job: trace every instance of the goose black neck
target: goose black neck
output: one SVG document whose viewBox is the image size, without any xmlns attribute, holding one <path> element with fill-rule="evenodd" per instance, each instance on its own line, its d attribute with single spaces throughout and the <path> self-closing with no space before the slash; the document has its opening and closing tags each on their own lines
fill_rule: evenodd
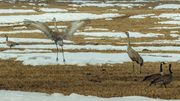
<svg viewBox="0 0 180 101">
<path fill-rule="evenodd" d="M 169 64 L 169 73 L 172 74 L 173 73 L 171 69 L 171 66 L 173 65 Z"/>
<path fill-rule="evenodd" d="M 161 62 L 160 67 L 160 72 L 162 72 L 163 71 L 162 66 L 163 64 Z"/>
</svg>

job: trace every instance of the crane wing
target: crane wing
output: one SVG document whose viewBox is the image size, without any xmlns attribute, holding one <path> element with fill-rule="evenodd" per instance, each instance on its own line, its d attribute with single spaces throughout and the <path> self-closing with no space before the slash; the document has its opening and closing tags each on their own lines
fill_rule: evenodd
<svg viewBox="0 0 180 101">
<path fill-rule="evenodd" d="M 25 25 L 30 26 L 31 26 L 42 31 L 48 38 L 52 38 L 52 30 L 44 23 L 37 21 L 25 20 L 23 21 Z"/>
<path fill-rule="evenodd" d="M 67 31 L 68 37 L 70 37 L 81 27 L 86 23 L 83 21 L 76 21 L 71 23 L 71 28 L 68 30 Z"/>
<path fill-rule="evenodd" d="M 133 62 L 134 61 L 135 61 L 141 65 L 143 65 L 143 59 L 139 54 L 139 53 L 135 51 L 135 50 L 130 47 L 129 47 L 128 51 L 127 51 L 129 56 Z"/>
</svg>

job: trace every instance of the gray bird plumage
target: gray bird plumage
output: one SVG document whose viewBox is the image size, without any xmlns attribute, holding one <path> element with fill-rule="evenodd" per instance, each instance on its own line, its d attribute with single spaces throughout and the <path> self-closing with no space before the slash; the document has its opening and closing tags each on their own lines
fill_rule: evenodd
<svg viewBox="0 0 180 101">
<path fill-rule="evenodd" d="M 141 68 L 143 65 L 143 59 L 139 54 L 138 52 L 133 49 L 130 45 L 130 40 L 129 33 L 127 32 L 124 33 L 127 35 L 128 40 L 127 51 L 128 55 L 132 61 L 135 62 L 140 65 L 140 74 L 141 72 Z M 134 71 L 134 63 L 133 64 L 133 73 Z"/>
<path fill-rule="evenodd" d="M 166 63 L 165 62 L 161 62 L 160 65 L 160 69 L 159 73 L 152 74 L 144 77 L 143 81 L 150 81 L 150 82 L 158 78 L 163 75 L 163 69 L 162 65 Z"/>
<path fill-rule="evenodd" d="M 84 25 L 85 23 L 85 21 L 76 21 L 71 23 L 71 27 L 69 29 L 65 29 L 65 31 L 63 32 L 59 32 L 57 28 L 56 20 L 54 17 L 53 20 L 55 25 L 55 29 L 54 31 L 51 29 L 44 23 L 38 21 L 24 20 L 24 24 L 27 26 L 31 26 L 42 31 L 47 37 L 55 42 L 57 49 L 57 59 L 56 59 L 58 62 L 58 45 L 60 45 L 62 49 L 63 59 L 64 63 L 65 61 L 63 49 L 63 40 L 66 39 L 70 40 L 73 35 L 76 31 L 78 29 Z"/>
<path fill-rule="evenodd" d="M 152 84 L 160 84 L 162 86 L 163 84 L 166 89 L 166 85 L 171 83 L 173 79 L 173 73 L 171 69 L 171 66 L 173 65 L 169 64 L 169 74 L 163 75 L 158 78 L 154 80 L 150 83 L 150 87 Z"/>
</svg>

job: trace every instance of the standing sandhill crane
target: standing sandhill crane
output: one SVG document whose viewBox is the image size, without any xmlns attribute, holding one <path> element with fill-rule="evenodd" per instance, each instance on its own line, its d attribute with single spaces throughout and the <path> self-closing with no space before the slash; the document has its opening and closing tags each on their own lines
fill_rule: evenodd
<svg viewBox="0 0 180 101">
<path fill-rule="evenodd" d="M 143 81 L 150 81 L 150 82 L 158 78 L 163 75 L 163 70 L 162 65 L 166 63 L 165 62 L 161 62 L 160 65 L 160 69 L 159 73 L 152 74 L 144 77 Z"/>
<path fill-rule="evenodd" d="M 169 64 L 169 74 L 163 75 L 158 78 L 154 80 L 150 83 L 150 87 L 152 84 L 160 84 L 162 86 L 163 84 L 166 89 L 166 84 L 167 84 L 171 83 L 173 79 L 173 74 L 172 76 L 173 73 L 171 69 L 171 66 L 173 65 Z"/>
<path fill-rule="evenodd" d="M 11 41 L 8 40 L 8 37 L 9 36 L 5 35 L 6 39 L 6 45 L 10 47 L 11 48 L 15 46 L 16 45 L 20 45 L 18 43 Z"/>
<path fill-rule="evenodd" d="M 140 65 L 140 74 L 141 72 L 141 67 L 143 64 L 143 59 L 139 54 L 139 53 L 134 50 L 130 45 L 130 40 L 129 33 L 127 32 L 124 33 L 126 34 L 128 39 L 127 50 L 128 55 L 133 62 L 133 73 L 134 71 L 134 62 L 135 62 Z"/>
<path fill-rule="evenodd" d="M 24 23 L 26 26 L 31 26 L 40 30 L 49 38 L 54 41 L 55 45 L 56 43 L 57 52 L 57 56 L 56 61 L 58 61 L 58 45 L 60 45 L 62 49 L 63 61 L 64 63 L 65 61 L 64 55 L 63 44 L 63 40 L 65 39 L 70 40 L 70 39 L 76 31 L 78 29 L 83 26 L 85 22 L 83 21 L 76 21 L 71 23 L 71 28 L 69 29 L 65 29 L 65 31 L 63 32 L 59 32 L 56 25 L 56 19 L 54 19 L 55 29 L 55 31 L 54 31 L 51 29 L 44 23 L 37 21 L 25 20 Z"/>
</svg>

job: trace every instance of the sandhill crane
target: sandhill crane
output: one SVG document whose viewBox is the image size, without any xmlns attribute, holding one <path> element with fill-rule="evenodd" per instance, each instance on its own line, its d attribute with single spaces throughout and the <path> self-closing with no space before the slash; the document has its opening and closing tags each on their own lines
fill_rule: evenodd
<svg viewBox="0 0 180 101">
<path fill-rule="evenodd" d="M 150 82 L 158 78 L 163 75 L 163 70 L 162 65 L 166 63 L 165 62 L 161 62 L 160 65 L 160 69 L 159 73 L 152 74 L 144 77 L 143 81 L 150 81 Z"/>
<path fill-rule="evenodd" d="M 128 39 L 127 50 L 128 55 L 133 62 L 133 73 L 134 71 L 134 62 L 135 62 L 140 65 L 140 74 L 141 72 L 141 68 L 143 65 L 143 59 L 139 54 L 139 53 L 134 50 L 130 45 L 130 40 L 129 33 L 127 32 L 124 33 L 126 34 Z"/>
<path fill-rule="evenodd" d="M 78 29 L 84 25 L 85 23 L 85 21 L 76 21 L 71 23 L 71 28 L 69 29 L 65 29 L 65 31 L 63 32 L 59 32 L 56 25 L 56 20 L 54 19 L 55 28 L 56 30 L 54 31 L 51 29 L 44 23 L 37 21 L 25 20 L 24 23 L 26 26 L 31 26 L 40 30 L 49 38 L 54 41 L 55 44 L 57 49 L 57 56 L 56 61 L 58 61 L 58 45 L 60 45 L 62 49 L 63 61 L 64 63 L 65 61 L 64 55 L 63 44 L 63 40 L 65 39 L 70 40 L 73 35 L 76 31 Z"/>
<path fill-rule="evenodd" d="M 154 80 L 150 83 L 150 87 L 152 84 L 160 84 L 162 86 L 163 84 L 166 89 L 166 84 L 167 84 L 171 83 L 173 79 L 173 74 L 172 76 L 173 73 L 171 69 L 171 66 L 173 65 L 169 64 L 169 74 L 163 75 L 158 78 Z"/>
<path fill-rule="evenodd" d="M 6 45 L 10 47 L 11 48 L 15 46 L 16 45 L 20 45 L 18 43 L 11 41 L 8 40 L 8 37 L 9 36 L 5 35 L 6 39 Z"/>
</svg>

